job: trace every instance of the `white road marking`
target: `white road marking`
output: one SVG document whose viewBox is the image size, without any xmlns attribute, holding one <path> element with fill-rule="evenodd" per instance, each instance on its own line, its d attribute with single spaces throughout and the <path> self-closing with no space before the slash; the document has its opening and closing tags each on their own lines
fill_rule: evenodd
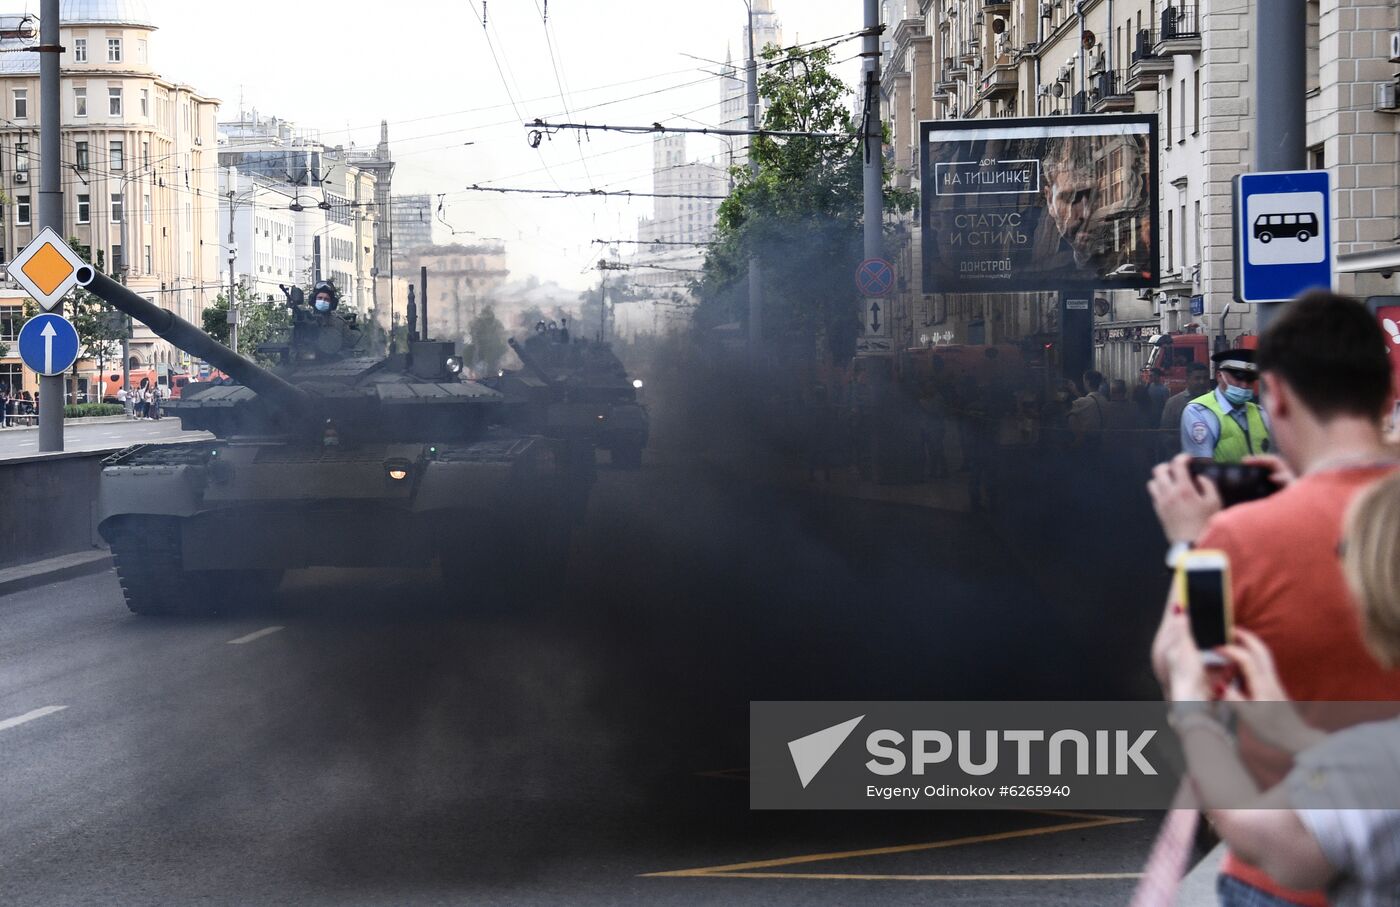
<svg viewBox="0 0 1400 907">
<path fill-rule="evenodd" d="M 229 641 L 228 644 L 235 645 L 239 645 L 249 643 L 261 638 L 285 629 L 283 626 L 271 626 Z"/>
<path fill-rule="evenodd" d="M 65 710 L 68 706 L 46 706 L 16 717 L 0 721 L 0 731 L 5 730 Z"/>
</svg>

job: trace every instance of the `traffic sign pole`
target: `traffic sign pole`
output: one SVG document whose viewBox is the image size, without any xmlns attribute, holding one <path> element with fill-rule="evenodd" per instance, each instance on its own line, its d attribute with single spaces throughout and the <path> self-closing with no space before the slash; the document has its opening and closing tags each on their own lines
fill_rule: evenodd
<svg viewBox="0 0 1400 907">
<path fill-rule="evenodd" d="M 60 55 L 62 51 L 60 29 L 60 0 L 40 0 L 40 44 L 38 48 L 40 63 L 40 184 L 38 213 L 38 227 L 51 229 L 61 236 L 63 231 L 61 163 Z M 64 406 L 66 399 L 63 375 L 41 377 L 39 381 L 39 451 L 58 452 L 64 449 Z M 52 310 L 56 313 L 62 313 L 60 301 Z"/>
</svg>

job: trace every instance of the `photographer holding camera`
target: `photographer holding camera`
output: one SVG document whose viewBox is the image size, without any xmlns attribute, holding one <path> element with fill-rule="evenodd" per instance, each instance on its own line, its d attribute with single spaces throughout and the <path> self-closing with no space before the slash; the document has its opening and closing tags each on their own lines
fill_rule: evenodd
<svg viewBox="0 0 1400 907">
<path fill-rule="evenodd" d="M 1400 671 L 1381 666 L 1367 649 L 1337 556 L 1345 511 L 1357 494 L 1398 468 L 1381 435 L 1381 418 L 1390 394 L 1390 364 L 1379 325 L 1360 303 L 1329 292 L 1313 292 L 1297 300 L 1261 337 L 1257 358 L 1261 390 L 1272 419 L 1272 434 L 1283 457 L 1251 457 L 1247 462 L 1268 467 L 1282 490 L 1268 497 L 1223 510 L 1215 483 L 1191 475 L 1189 453 L 1157 466 L 1147 488 L 1170 545 L 1169 562 L 1193 546 L 1223 551 L 1230 561 L 1235 624 L 1255 634 L 1272 652 L 1284 692 L 1295 701 L 1400 701 Z M 1225 860 L 1222 904 L 1327 904 L 1321 893 L 1286 890 L 1257 868 L 1231 856 Z M 1262 787 L 1270 787 L 1287 773 L 1288 758 L 1276 751 L 1242 739 L 1242 752 Z M 1168 611 L 1153 646 L 1153 667 L 1165 690 L 1170 688 L 1167 659 L 1172 614 Z"/>
</svg>

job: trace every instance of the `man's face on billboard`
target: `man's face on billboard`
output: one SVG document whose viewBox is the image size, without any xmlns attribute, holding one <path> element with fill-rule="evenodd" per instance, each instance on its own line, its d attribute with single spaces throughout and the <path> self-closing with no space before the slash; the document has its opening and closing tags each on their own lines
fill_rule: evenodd
<svg viewBox="0 0 1400 907">
<path fill-rule="evenodd" d="M 1054 172 L 1046 186 L 1047 208 L 1060 234 L 1070 245 L 1073 250 L 1077 261 L 1082 262 L 1090 256 L 1092 240 L 1091 224 L 1097 205 L 1097 187 L 1093 172 L 1066 166 Z"/>
</svg>

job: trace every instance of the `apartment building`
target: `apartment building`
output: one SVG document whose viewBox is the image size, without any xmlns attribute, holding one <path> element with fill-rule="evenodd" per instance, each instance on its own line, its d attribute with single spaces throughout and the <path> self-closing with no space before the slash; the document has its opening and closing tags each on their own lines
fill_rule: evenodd
<svg viewBox="0 0 1400 907">
<path fill-rule="evenodd" d="M 1252 169 L 1256 149 L 1254 24 L 1259 0 L 1228 5 L 1148 0 L 889 0 L 883 89 L 893 139 L 889 151 L 900 185 L 919 188 L 919 121 L 1128 113 L 1155 114 L 1157 126 L 1159 286 L 1153 290 L 1104 290 L 1093 293 L 1095 355 L 1101 367 L 1115 377 L 1134 378 L 1152 333 L 1191 329 L 1229 340 L 1256 329 L 1254 312 L 1233 301 L 1232 178 Z M 1400 225 L 1397 219 L 1397 61 L 1392 59 L 1392 35 L 1400 26 L 1394 0 L 1303 0 L 1278 4 L 1278 14 L 1308 17 L 1308 141 L 1310 166 L 1332 172 L 1340 289 L 1364 295 L 1396 292 L 1382 268 L 1391 266 Z M 1058 325 L 1058 294 L 944 294 L 921 283 L 919 263 L 920 226 L 916 215 L 907 220 L 892 252 L 904 276 L 894 324 L 908 346 L 942 342 L 1000 342 L 1052 330 Z"/>
<path fill-rule="evenodd" d="M 214 152 L 218 101 L 155 70 L 156 24 L 141 0 L 64 0 L 61 6 L 61 130 L 65 234 L 90 247 L 110 269 L 120 271 L 131 289 L 195 323 L 220 290 L 220 244 L 216 227 L 218 176 Z M 0 40 L 0 184 L 4 190 L 0 218 L 0 260 L 9 261 L 34 236 L 39 178 L 39 55 L 24 49 L 37 43 L 38 18 L 19 14 L 4 17 L 8 28 L 31 35 Z M 138 325 L 129 348 L 133 368 L 189 364 L 189 357 Z M 28 387 L 36 383 L 12 355 L 0 363 L 0 383 Z M 0 304 L 0 324 L 14 324 L 18 304 L 13 295 Z"/>
</svg>

